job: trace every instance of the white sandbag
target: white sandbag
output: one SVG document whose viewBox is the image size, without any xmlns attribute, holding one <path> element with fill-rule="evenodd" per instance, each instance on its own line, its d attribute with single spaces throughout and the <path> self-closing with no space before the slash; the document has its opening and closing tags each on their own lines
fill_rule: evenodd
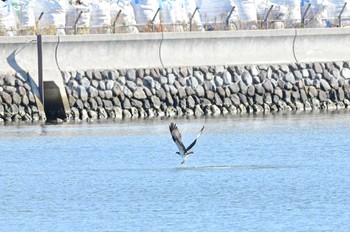
<svg viewBox="0 0 350 232">
<path fill-rule="evenodd" d="M 337 25 L 339 24 L 339 20 L 338 18 L 343 8 L 345 3 L 347 3 L 347 4 L 343 11 L 341 16 L 342 20 L 342 26 L 346 26 L 350 25 L 350 1 L 346 0 L 329 0 L 329 3 L 327 7 L 327 12 L 328 18 L 330 18 L 332 23 Z"/>
<path fill-rule="evenodd" d="M 257 19 L 257 13 L 255 4 L 255 0 L 238 0 L 234 1 L 236 2 L 238 9 L 238 17 L 240 21 L 256 21 Z"/>
<path fill-rule="evenodd" d="M 132 5 L 134 9 L 137 24 L 144 25 L 146 25 L 150 23 L 154 17 L 157 11 L 160 6 L 160 4 L 159 0 L 132 0 Z M 155 24 L 159 24 L 160 20 L 159 19 L 159 13 L 158 13 L 154 21 Z"/>
<path fill-rule="evenodd" d="M 30 1 L 23 1 L 23 2 L 20 6 L 18 17 L 19 19 L 19 27 L 22 29 L 34 28 L 35 26 L 35 16 L 34 11 L 35 7 L 35 3 L 36 2 L 28 0 Z"/>
<path fill-rule="evenodd" d="M 35 12 L 35 16 L 37 20 L 42 12 L 43 12 L 42 18 L 39 22 L 39 28 L 45 28 L 53 26 L 56 28 L 64 28 L 66 24 L 66 14 L 68 7 L 68 2 L 65 0 L 37 0 L 36 3 Z"/>
<path fill-rule="evenodd" d="M 10 33 L 11 30 L 13 32 L 15 29 L 16 31 L 16 24 L 15 15 L 13 11 L 13 8 L 10 3 L 0 1 L 0 30 L 3 31 L 9 32 L 9 33 L 5 33 L 8 35 L 12 35 L 12 33 Z"/>
<path fill-rule="evenodd" d="M 285 0 L 285 3 L 288 7 L 288 14 L 287 19 L 289 20 L 293 20 L 298 23 L 301 19 L 301 7 L 300 0 Z"/>
<path fill-rule="evenodd" d="M 305 16 L 305 27 L 310 27 L 314 28 L 325 27 L 326 25 L 326 21 L 328 17 L 327 11 L 329 4 L 328 0 L 302 0 L 301 5 L 302 13 L 303 15 L 310 3 L 311 5 Z"/>
<path fill-rule="evenodd" d="M 198 11 L 196 11 L 195 15 L 194 13 L 197 7 L 197 3 L 196 0 L 183 0 L 184 2 L 184 6 L 186 10 L 186 14 L 188 15 L 188 19 L 190 22 L 190 17 L 194 16 L 193 17 L 192 22 L 192 27 L 196 27 L 191 29 L 193 30 L 196 31 L 204 31 L 204 29 L 200 16 L 200 12 Z M 200 2 L 198 2 L 198 5 L 200 5 Z"/>
<path fill-rule="evenodd" d="M 90 27 L 109 27 L 111 24 L 110 5 L 109 2 L 96 0 L 92 2 L 91 6 L 91 10 Z"/>
<path fill-rule="evenodd" d="M 88 28 L 90 25 L 90 20 L 91 14 L 90 7 L 83 5 L 72 5 L 68 8 L 67 15 L 67 27 L 70 28 L 74 27 L 75 22 L 77 21 L 77 28 Z M 79 20 L 78 17 L 81 11 L 81 14 L 79 18 Z"/>
<path fill-rule="evenodd" d="M 130 0 L 112 0 L 110 4 L 110 8 L 111 20 L 117 27 L 117 32 L 134 33 L 138 33 L 138 30 L 135 25 L 136 25 L 136 21 L 134 11 L 132 6 Z"/>
<path fill-rule="evenodd" d="M 288 7 L 283 0 L 256 0 L 256 2 L 257 16 L 259 20 L 264 20 L 267 16 L 268 13 L 268 19 L 273 20 L 279 20 L 283 21 L 287 20 L 288 16 Z M 271 6 L 273 6 L 272 8 L 271 10 Z"/>
<path fill-rule="evenodd" d="M 201 0 L 199 3 L 200 11 L 201 19 L 203 24 L 214 23 L 226 23 L 227 16 L 228 16 L 232 8 L 232 7 L 236 7 L 231 16 L 231 19 L 237 19 L 238 13 L 236 4 L 234 0 Z"/>
<path fill-rule="evenodd" d="M 161 20 L 163 25 L 164 23 L 168 30 L 169 31 L 174 31 L 172 32 L 180 31 L 184 31 L 183 25 L 186 25 L 188 22 L 188 18 L 187 16 L 185 7 L 183 3 L 183 0 L 162 0 L 161 5 Z"/>
</svg>

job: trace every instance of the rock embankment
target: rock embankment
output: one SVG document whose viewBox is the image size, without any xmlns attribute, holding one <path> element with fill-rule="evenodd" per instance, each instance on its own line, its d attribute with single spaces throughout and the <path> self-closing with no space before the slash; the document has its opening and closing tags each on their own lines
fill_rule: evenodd
<svg viewBox="0 0 350 232">
<path fill-rule="evenodd" d="M 333 62 L 331 63 L 265 65 L 235 66 L 215 66 L 195 67 L 116 70 L 104 70 L 63 72 L 63 77 L 71 109 L 71 118 L 77 120 L 109 118 L 144 117 L 163 116 L 190 115 L 215 115 L 231 113 L 235 114 L 242 113 L 322 109 L 334 109 L 347 108 L 350 104 L 350 62 Z"/>
<path fill-rule="evenodd" d="M 37 121 L 41 119 L 39 111 L 37 105 L 36 98 L 32 90 L 31 86 L 20 74 L 16 73 L 0 73 L 0 122 L 25 121 Z"/>
</svg>

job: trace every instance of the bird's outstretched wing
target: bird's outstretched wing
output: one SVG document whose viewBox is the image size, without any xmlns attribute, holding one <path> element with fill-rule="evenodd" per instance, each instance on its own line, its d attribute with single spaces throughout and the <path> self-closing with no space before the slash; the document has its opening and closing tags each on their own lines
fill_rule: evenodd
<svg viewBox="0 0 350 232">
<path fill-rule="evenodd" d="M 204 126 L 203 126 L 197 135 L 195 140 L 186 148 L 186 152 L 190 150 L 196 143 L 198 139 L 202 133 L 204 129 Z"/>
<path fill-rule="evenodd" d="M 180 152 L 181 150 L 184 151 L 186 150 L 186 149 L 182 141 L 182 137 L 181 134 L 178 129 L 175 123 L 172 122 L 169 126 L 169 129 L 173 140 L 177 146 Z"/>
</svg>

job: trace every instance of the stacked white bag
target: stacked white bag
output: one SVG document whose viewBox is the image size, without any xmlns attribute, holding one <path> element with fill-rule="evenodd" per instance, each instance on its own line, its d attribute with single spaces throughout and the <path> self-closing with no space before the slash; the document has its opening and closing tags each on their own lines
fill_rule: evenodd
<svg viewBox="0 0 350 232">
<path fill-rule="evenodd" d="M 209 0 L 200 0 L 202 1 L 198 1 L 198 5 L 200 8 L 200 12 L 202 23 L 207 25 L 211 25 L 215 23 L 217 24 L 220 23 L 225 24 L 228 16 L 232 8 L 235 7 L 235 8 L 230 18 L 232 20 L 236 20 L 238 15 L 238 10 L 236 4 L 234 0 L 215 0 L 217 1 Z"/>
<path fill-rule="evenodd" d="M 7 35 L 11 36 L 15 34 L 14 33 L 17 27 L 16 26 L 15 14 L 13 10 L 13 8 L 9 2 L 4 2 L 0 1 L 0 35 Z"/>
<path fill-rule="evenodd" d="M 155 16 L 158 10 L 160 6 L 160 4 L 159 0 L 132 0 L 132 5 L 134 9 L 137 24 L 141 25 L 142 26 L 149 24 L 152 20 L 155 17 L 154 23 L 158 25 L 160 21 L 159 14 L 157 14 L 156 18 Z"/>
<path fill-rule="evenodd" d="M 168 31 L 178 32 L 185 31 L 183 30 L 186 28 L 182 27 L 188 23 L 188 18 L 186 12 L 185 5 L 183 4 L 183 0 L 161 0 L 161 22 L 167 27 Z"/>
<path fill-rule="evenodd" d="M 19 6 L 19 12 L 17 13 L 19 20 L 19 25 L 20 29 L 30 29 L 35 28 L 35 21 L 36 23 L 34 10 L 35 8 L 35 1 L 26 0 L 28 1 L 23 1 Z"/>
<path fill-rule="evenodd" d="M 328 10 L 329 4 L 328 0 L 302 0 L 301 5 L 303 15 L 306 10 L 309 4 L 311 4 L 310 7 L 305 16 L 305 27 L 317 28 L 326 26 L 326 20 L 328 17 Z"/>
<path fill-rule="evenodd" d="M 136 23 L 134 11 L 132 6 L 130 0 L 111 0 L 110 5 L 110 7 L 111 21 L 117 26 L 118 30 L 117 32 L 136 33 L 138 33 L 138 29 L 135 27 Z"/>
<path fill-rule="evenodd" d="M 91 14 L 90 7 L 89 7 L 85 5 L 72 5 L 68 8 L 67 15 L 67 24 L 66 22 L 67 28 L 68 30 L 73 29 L 74 29 L 75 25 L 78 30 L 79 29 L 86 29 L 90 27 L 90 22 Z M 79 16 L 80 14 L 80 18 Z"/>
<path fill-rule="evenodd" d="M 342 26 L 349 26 L 350 24 L 350 1 L 346 0 L 329 0 L 329 3 L 327 9 L 327 14 L 330 19 L 331 17 L 331 23 L 338 25 L 339 23 L 339 18 L 338 18 L 343 8 L 345 3 L 347 3 L 347 4 L 343 11 L 341 16 L 342 20 Z"/>
<path fill-rule="evenodd" d="M 188 17 L 188 21 L 190 21 L 190 18 L 193 17 L 192 20 L 192 30 L 197 31 L 204 31 L 203 25 L 201 21 L 200 14 L 200 12 L 195 10 L 197 9 L 200 4 L 195 1 L 197 0 L 183 0 L 184 2 L 184 6 Z"/>
<path fill-rule="evenodd" d="M 107 2 L 103 0 L 96 0 L 91 3 L 91 9 L 90 28 L 91 26 L 90 32 L 94 33 L 99 31 L 99 29 L 103 28 L 110 27 L 111 23 L 110 6 L 109 2 Z"/>
<path fill-rule="evenodd" d="M 43 13 L 42 17 L 39 21 L 38 27 L 41 29 L 47 29 L 53 27 L 56 29 L 56 34 L 64 34 L 64 29 L 66 25 L 66 14 L 68 7 L 68 2 L 65 0 L 37 0 L 36 2 L 35 13 L 35 18 L 39 18 L 41 14 L 42 13 Z"/>
<path fill-rule="evenodd" d="M 257 13 L 256 9 L 255 0 L 237 0 L 235 1 L 238 8 L 238 19 L 241 21 L 253 22 L 257 21 Z"/>
</svg>

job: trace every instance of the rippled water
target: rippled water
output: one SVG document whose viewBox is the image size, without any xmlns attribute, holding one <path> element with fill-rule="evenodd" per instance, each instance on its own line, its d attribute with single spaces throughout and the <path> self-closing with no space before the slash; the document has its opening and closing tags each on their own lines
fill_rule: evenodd
<svg viewBox="0 0 350 232">
<path fill-rule="evenodd" d="M 348 231 L 350 218 L 350 157 L 349 153 L 350 129 L 350 112 L 315 113 L 238 116 L 207 118 L 151 119 L 115 122 L 49 125 L 16 125 L 0 126 L 0 225 L 1 231 L 230 231 Z M 181 158 L 174 153 L 178 150 L 171 139 L 168 129 L 169 121 L 176 121 L 186 144 L 190 143 L 201 126 L 205 125 L 204 133 L 194 148 L 195 154 L 188 158 L 185 166 L 180 166 Z"/>
</svg>

